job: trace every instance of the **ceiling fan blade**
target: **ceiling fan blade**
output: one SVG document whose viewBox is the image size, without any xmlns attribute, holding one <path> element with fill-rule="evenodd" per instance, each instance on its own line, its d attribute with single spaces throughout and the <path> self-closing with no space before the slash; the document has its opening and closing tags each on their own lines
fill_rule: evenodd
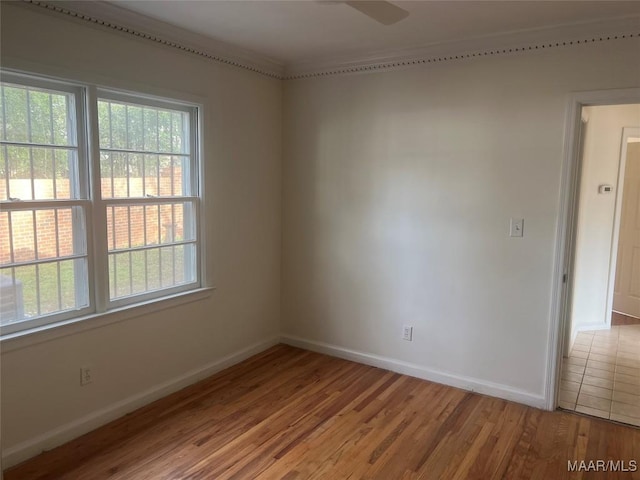
<svg viewBox="0 0 640 480">
<path fill-rule="evenodd" d="M 371 1 L 367 0 L 357 0 L 353 1 L 345 1 L 346 4 L 384 25 L 390 25 L 396 23 L 405 18 L 409 15 L 409 12 L 387 1 L 379 1 L 375 0 Z"/>
</svg>

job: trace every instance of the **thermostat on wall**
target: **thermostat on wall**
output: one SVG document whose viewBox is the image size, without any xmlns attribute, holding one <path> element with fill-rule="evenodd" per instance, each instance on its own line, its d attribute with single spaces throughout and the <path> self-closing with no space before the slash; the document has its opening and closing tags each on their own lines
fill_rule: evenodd
<svg viewBox="0 0 640 480">
<path fill-rule="evenodd" d="M 598 189 L 598 193 L 601 194 L 607 194 L 612 192 L 613 191 L 613 187 L 610 185 L 600 185 Z"/>
</svg>

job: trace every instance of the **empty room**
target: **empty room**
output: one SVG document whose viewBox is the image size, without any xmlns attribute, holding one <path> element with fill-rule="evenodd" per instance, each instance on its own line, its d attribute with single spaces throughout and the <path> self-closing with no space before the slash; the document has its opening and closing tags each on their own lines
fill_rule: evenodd
<svg viewBox="0 0 640 480">
<path fill-rule="evenodd" d="M 640 479 L 640 1 L 135 1 L 1 1 L 0 6 L 0 475 L 4 480 L 195 479 Z"/>
</svg>

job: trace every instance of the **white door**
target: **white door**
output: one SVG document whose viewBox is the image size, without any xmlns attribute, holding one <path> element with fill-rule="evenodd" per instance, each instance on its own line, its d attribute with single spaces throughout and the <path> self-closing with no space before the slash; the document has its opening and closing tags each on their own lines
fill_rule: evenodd
<svg viewBox="0 0 640 480">
<path fill-rule="evenodd" d="M 635 139 L 627 144 L 626 167 L 624 173 L 624 182 L 618 246 L 613 304 L 613 310 L 628 315 L 640 318 L 640 143 Z"/>
</svg>

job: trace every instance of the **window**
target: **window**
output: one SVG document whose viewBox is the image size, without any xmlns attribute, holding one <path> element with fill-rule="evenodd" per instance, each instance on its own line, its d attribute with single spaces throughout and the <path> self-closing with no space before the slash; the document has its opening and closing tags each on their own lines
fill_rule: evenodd
<svg viewBox="0 0 640 480">
<path fill-rule="evenodd" d="M 197 107 L 172 101 L 13 74 L 3 73 L 0 87 L 0 328 L 5 334 L 184 292 L 200 286 L 199 217 L 200 199 L 197 157 Z"/>
</svg>

